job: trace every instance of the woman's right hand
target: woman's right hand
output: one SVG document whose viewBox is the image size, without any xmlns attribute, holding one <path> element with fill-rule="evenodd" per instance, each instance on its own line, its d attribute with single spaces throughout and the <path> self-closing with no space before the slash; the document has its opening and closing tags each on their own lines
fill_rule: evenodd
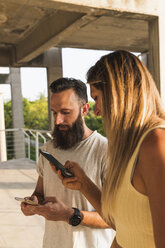
<svg viewBox="0 0 165 248">
<path fill-rule="evenodd" d="M 66 161 L 65 165 L 63 166 L 66 168 L 74 174 L 74 176 L 73 177 L 65 178 L 62 176 L 60 170 L 57 171 L 54 166 L 50 164 L 52 168 L 52 169 L 58 176 L 62 181 L 63 185 L 67 188 L 74 190 L 78 190 L 82 191 L 83 190 L 83 186 L 88 178 L 84 171 L 80 166 L 79 164 L 71 161 Z"/>
<path fill-rule="evenodd" d="M 88 178 L 84 171 L 80 166 L 78 163 L 70 161 L 66 161 L 65 165 L 63 166 L 66 168 L 74 174 L 74 177 L 67 178 L 63 178 L 62 181 L 63 185 L 68 188 L 70 189 L 83 191 L 83 186 L 84 186 L 86 181 Z"/>
<path fill-rule="evenodd" d="M 74 175 L 73 177 L 66 178 L 62 177 L 60 170 L 57 171 L 53 165 L 51 165 L 51 166 L 53 170 L 58 176 L 62 181 L 63 185 L 67 188 L 74 190 L 79 190 L 88 200 L 93 206 L 100 215 L 102 214 L 101 209 L 101 192 L 100 190 L 86 174 L 79 164 L 70 161 L 66 161 L 64 167 L 71 171 Z"/>
</svg>

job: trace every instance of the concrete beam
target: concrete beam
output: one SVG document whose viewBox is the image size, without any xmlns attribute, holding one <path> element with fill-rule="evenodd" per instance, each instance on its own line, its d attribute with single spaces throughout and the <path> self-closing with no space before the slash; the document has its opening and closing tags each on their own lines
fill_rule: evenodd
<svg viewBox="0 0 165 248">
<path fill-rule="evenodd" d="M 89 6 L 84 5 L 80 5 L 74 2 L 75 3 L 65 2 L 56 1 L 48 0 L 27 0 L 21 0 L 21 2 L 20 4 L 20 0 L 10 0 L 10 3 L 17 4 L 25 5 L 24 6 L 26 9 L 26 6 L 31 6 L 36 7 L 36 6 L 40 8 L 47 8 L 57 10 L 69 11 L 73 12 L 77 12 L 90 13 L 91 11 Z"/>
<path fill-rule="evenodd" d="M 81 13 L 74 13 L 62 11 L 61 11 L 47 17 L 40 22 L 39 26 L 36 27 L 31 34 L 30 34 L 18 44 L 17 43 L 16 50 L 16 61 L 18 64 L 20 63 L 29 61 L 36 57 L 40 54 L 57 44 L 59 39 L 59 35 L 63 32 L 68 33 L 67 29 L 68 27 L 73 25 L 72 32 L 74 32 L 77 21 L 81 20 L 81 17 L 84 15 Z M 57 24 L 59 23 L 60 25 Z"/>
<path fill-rule="evenodd" d="M 53 47 L 52 48 L 35 58 L 29 62 L 28 63 L 24 63 L 23 66 L 26 67 L 46 67 L 53 66 L 51 67 L 58 66 L 59 66 L 60 60 L 61 62 L 61 66 L 62 68 L 61 54 L 60 56 L 58 51 L 62 49 L 61 48 Z"/>
<path fill-rule="evenodd" d="M 91 8 L 95 8 L 111 10 L 111 9 L 119 11 L 126 11 L 132 13 L 136 13 L 157 15 L 158 11 L 159 5 L 158 1 L 153 1 L 147 0 L 143 1 L 135 0 L 130 0 L 126 1 L 120 0 L 109 0 L 111 1 L 103 0 L 82 0 L 76 1 L 76 4 L 75 4 L 75 0 L 50 0 L 53 2 L 57 2 L 63 4 L 68 4 L 76 5 L 78 7 L 79 6 L 82 8 L 86 6 L 90 7 Z M 159 0 L 162 1 L 164 0 Z"/>
<path fill-rule="evenodd" d="M 26 37 L 19 42 L 16 46 L 15 52 L 15 56 L 16 60 L 14 64 L 19 66 L 23 63 L 26 63 L 43 53 L 45 51 L 54 46 L 60 46 L 61 41 L 65 40 L 74 33 L 95 20 L 99 19 L 101 15 L 102 16 L 122 16 L 125 18 L 129 18 L 149 20 L 155 17 L 151 16 L 143 15 L 136 13 L 120 12 L 116 10 L 94 9 L 87 8 L 91 9 L 89 14 L 84 14 L 83 12 L 79 12 L 61 11 L 62 10 L 55 11 L 55 13 L 42 19 L 38 26 L 34 28 L 32 32 Z M 61 25 L 56 25 L 59 23 Z"/>
<path fill-rule="evenodd" d="M 164 1 L 164 0 L 155 1 L 147 0 L 143 1 L 137 0 L 130 0 L 126 1 L 120 0 L 109 0 L 111 1 L 103 0 L 77 0 L 79 1 L 71 0 L 27 0 L 21 0 L 21 4 L 23 4 L 26 8 L 27 4 L 29 6 L 35 6 L 47 8 L 54 8 L 54 9 L 78 12 L 83 12 L 88 14 L 97 9 L 108 10 L 113 10 L 119 12 L 127 12 L 135 14 L 135 13 L 149 15 L 157 15 L 159 10 L 159 2 Z M 16 3 L 20 4 L 20 0 L 10 0 L 10 3 Z"/>
</svg>

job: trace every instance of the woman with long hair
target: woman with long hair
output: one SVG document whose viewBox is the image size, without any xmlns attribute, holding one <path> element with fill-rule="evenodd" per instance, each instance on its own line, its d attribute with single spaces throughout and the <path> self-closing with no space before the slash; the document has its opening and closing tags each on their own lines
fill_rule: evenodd
<svg viewBox="0 0 165 248">
<path fill-rule="evenodd" d="M 84 171 L 74 162 L 67 161 L 65 165 L 68 168 L 74 173 L 75 177 L 69 178 L 61 178 L 59 171 L 58 173 L 65 187 L 72 189 L 80 190 L 102 216 L 108 224 L 112 226 L 116 231 L 116 238 L 111 247 L 136 248 L 165 248 L 165 240 L 164 236 L 165 232 L 165 114 L 154 80 L 145 66 L 135 55 L 126 51 L 117 51 L 102 57 L 94 66 L 90 68 L 87 74 L 87 80 L 90 85 L 92 98 L 96 101 L 95 110 L 95 115 L 102 115 L 108 140 L 107 169 L 107 173 L 102 192 L 95 186 L 91 179 L 87 177 Z"/>
</svg>

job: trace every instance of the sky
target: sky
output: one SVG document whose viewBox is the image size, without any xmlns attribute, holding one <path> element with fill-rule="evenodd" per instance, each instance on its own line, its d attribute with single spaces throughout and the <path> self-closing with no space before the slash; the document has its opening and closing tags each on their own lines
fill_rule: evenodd
<svg viewBox="0 0 165 248">
<path fill-rule="evenodd" d="M 81 80 L 86 83 L 86 73 L 91 66 L 94 65 L 97 60 L 103 55 L 109 53 L 109 51 L 95 50 L 76 49 L 68 48 L 63 48 L 62 51 L 63 73 L 63 77 L 73 77 Z M 40 94 L 45 94 L 43 95 L 47 96 L 47 80 L 46 69 L 44 68 L 21 68 L 21 79 L 22 93 L 23 97 L 24 97 L 31 101 L 34 101 L 39 98 Z M 10 100 L 11 96 L 10 85 L 1 85 L 0 83 L 0 92 L 2 92 L 4 101 Z M 4 68 L 0 67 L 0 73 L 9 73 L 9 72 L 8 68 Z M 93 100 L 90 97 L 89 86 L 88 88 L 88 92 L 89 100 Z"/>
</svg>

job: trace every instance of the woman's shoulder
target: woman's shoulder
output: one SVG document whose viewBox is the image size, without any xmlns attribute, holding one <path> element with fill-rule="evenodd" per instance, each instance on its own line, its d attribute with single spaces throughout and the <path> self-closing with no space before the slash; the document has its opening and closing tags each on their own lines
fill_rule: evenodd
<svg viewBox="0 0 165 248">
<path fill-rule="evenodd" d="M 148 176 L 154 173 L 161 173 L 162 169 L 165 165 L 165 128 L 157 128 L 155 129 L 150 131 L 145 138 L 141 146 L 139 153 L 139 168 L 141 172 L 144 176 Z"/>
<path fill-rule="evenodd" d="M 145 137 L 140 150 L 141 150 L 141 153 L 145 155 L 146 154 L 152 152 L 155 154 L 157 152 L 163 147 L 165 147 L 165 128 L 157 128 L 152 130 L 145 136 L 147 137 Z"/>
</svg>

